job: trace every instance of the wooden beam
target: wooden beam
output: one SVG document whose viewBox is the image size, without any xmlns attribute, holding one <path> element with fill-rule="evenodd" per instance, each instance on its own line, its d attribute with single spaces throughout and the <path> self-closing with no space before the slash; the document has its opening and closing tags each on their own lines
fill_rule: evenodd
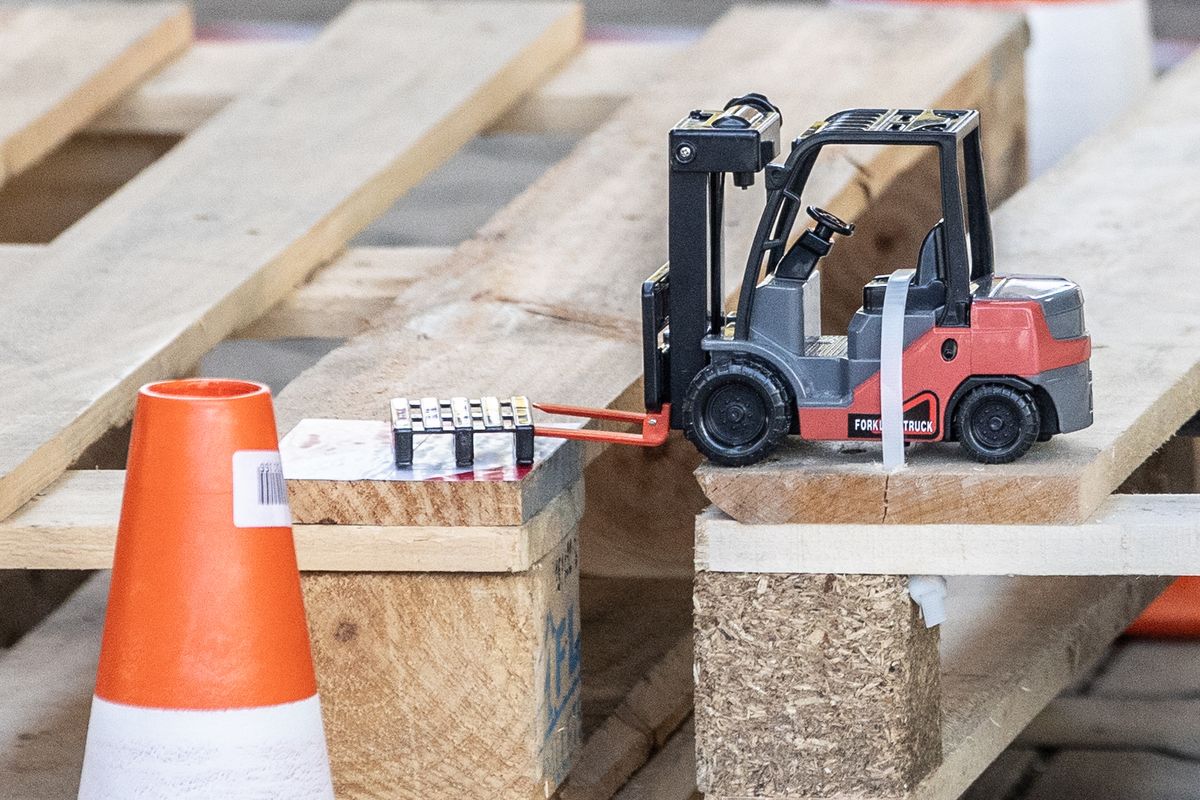
<svg viewBox="0 0 1200 800">
<path fill-rule="evenodd" d="M 682 42 L 606 41 L 591 41 L 552 78 L 516 105 L 493 126 L 491 133 L 551 133 L 583 135 L 595 129 L 626 100 L 636 95 L 641 88 L 658 79 L 687 46 Z"/>
<path fill-rule="evenodd" d="M 1077 525 L 991 524 L 896 524 L 892 525 L 820 524 L 749 525 L 738 523 L 714 508 L 707 511 L 697 520 L 696 569 L 721 572 L 746 572 L 977 575 L 1200 575 L 1200 495 L 1113 495 L 1091 519 Z"/>
<path fill-rule="evenodd" d="M 0 515 L 7 515 L 54 479 L 97 436 L 128 417 L 137 385 L 184 371 L 221 338 L 258 317 L 400 195 L 496 117 L 578 44 L 581 24 L 580 8 L 573 5 L 471 3 L 433 13 L 423 4 L 373 3 L 353 6 L 326 29 L 306 60 L 248 93 L 53 242 L 36 269 L 22 273 L 0 300 Z M 453 58 L 445 43 L 452 40 L 471 51 L 472 59 Z"/>
<path fill-rule="evenodd" d="M 1096 577 L 1092 578 L 951 578 L 948 602 L 949 619 L 941 627 L 940 705 L 942 710 L 941 764 L 911 789 L 887 795 L 901 800 L 955 800 L 1047 703 L 1089 670 L 1111 642 L 1170 581 L 1159 578 Z M 700 711 L 708 685 L 698 687 L 697 742 L 703 779 L 714 748 L 735 741 L 739 728 L 725 719 L 725 724 L 706 723 Z M 778 715 L 805 713 L 802 707 L 788 711 L 790 702 L 809 682 L 792 682 L 785 692 L 757 700 Z M 776 777 L 806 762 L 793 751 L 791 760 L 770 761 L 760 778 Z M 705 796 L 723 800 L 737 795 L 702 779 Z M 833 769 L 841 769 L 837 750 L 820 750 Z M 754 758 L 770 758 L 771 753 L 747 753 L 741 769 L 751 770 Z M 835 692 L 824 699 L 842 702 L 843 696 Z M 757 797 L 784 796 L 758 791 Z M 847 692 L 862 689 L 846 685 Z"/>
<path fill-rule="evenodd" d="M 294 529 L 299 567 L 304 571 L 468 572 L 515 572 L 527 570 L 558 544 L 564 530 L 574 527 L 583 511 L 582 485 L 554 497 L 527 521 L 517 525 L 458 525 L 436 524 L 401 526 L 295 524 Z M 50 488 L 0 524 L 0 569 L 106 569 L 111 568 L 125 472 L 112 470 L 69 471 Z"/>
<path fill-rule="evenodd" d="M 198 42 L 173 63 L 101 114 L 88 127 L 89 132 L 107 134 L 184 136 L 196 129 L 262 76 L 287 67 L 302 58 L 309 44 L 289 41 L 240 41 L 232 42 Z M 655 77 L 684 46 L 679 42 L 590 41 L 552 77 L 500 117 L 490 128 L 491 133 L 528 132 L 580 134 L 590 131 L 640 87 Z"/>
<path fill-rule="evenodd" d="M 234 334 L 234 338 L 269 339 L 295 337 L 347 338 L 366 330 L 375 318 L 384 312 L 407 286 L 424 279 L 437 280 L 437 266 L 447 259 L 452 249 L 436 247 L 360 247 L 350 249 L 319 270 L 259 319 Z"/>
<path fill-rule="evenodd" d="M 93 576 L 46 620 L 0 657 L 0 775 L 9 797 L 42 800 L 76 797 L 98 660 L 108 583 L 108 574 Z"/>
<path fill-rule="evenodd" d="M 908 449 L 908 467 L 889 476 L 880 468 L 878 447 L 791 443 L 775 459 L 736 471 L 705 465 L 696 473 L 708 497 L 726 514 L 744 523 L 828 522 L 881 523 L 1077 523 L 1087 519 L 1130 474 L 1200 408 L 1200 356 L 1195 345 L 1193 304 L 1182 288 L 1192 279 L 1186 268 L 1200 244 L 1186 188 L 1200 178 L 1200 161 L 1194 148 L 1200 137 L 1200 57 L 1195 57 L 1166 77 L 1136 111 L 1090 142 L 1064 164 L 1016 196 L 994 216 L 997 264 L 999 272 L 1064 274 L 1080 282 L 1086 295 L 1085 316 L 1093 338 L 1094 424 L 1090 428 L 1036 446 L 1017 463 L 983 467 L 967 459 L 954 445 L 914 445 Z M 1119 209 L 1112 205 L 1110 186 L 1121 186 L 1128 201 Z M 1154 216 L 1156 224 L 1126 229 L 1126 219 Z"/>
<path fill-rule="evenodd" d="M 417 800 L 471 796 L 539 800 L 550 797 L 569 771 L 580 743 L 580 614 L 576 535 L 572 525 L 549 554 L 526 571 L 508 574 L 438 573 L 306 573 L 302 581 L 337 797 Z"/>
<path fill-rule="evenodd" d="M 721 102 L 753 85 L 786 108 L 814 115 L 878 97 L 882 85 L 896 102 L 928 105 L 987 95 L 994 73 L 994 53 L 1020 52 L 1026 33 L 1018 17 L 956 10 L 773 7 L 734 9 L 694 47 L 687 72 L 671 73 L 647 86 L 553 170 L 490 221 L 476 238 L 460 247 L 442 269 L 437 286 L 413 286 L 371 329 L 329 355 L 287 387 L 278 400 L 281 426 L 286 431 L 305 417 L 376 418 L 401 387 L 407 394 L 524 393 L 534 398 L 597 406 L 638 407 L 640 400 L 639 292 L 642 279 L 666 256 L 665 181 L 661 136 L 688 108 Z M 814 187 L 813 203 L 831 200 L 858 211 L 910 165 L 894 155 L 862 166 L 838 156 L 829 163 L 825 181 Z M 659 470 L 661 453 L 628 454 L 640 466 L 604 476 L 589 470 L 588 482 L 624 477 L 623 491 L 634 496 L 637 486 L 683 487 L 691 484 L 690 463 L 678 470 Z M 697 509 L 676 504 L 661 508 L 655 527 L 631 529 L 630 557 L 658 548 L 660 529 L 689 526 Z M 730 203 L 731 241 L 744 242 L 757 219 L 753 203 Z M 791 52 L 809 53 L 807 80 L 797 82 Z M 688 569 L 690 532 L 674 536 L 681 549 L 673 561 Z M 910 63 L 896 64 L 895 39 L 909 41 Z M 809 122 L 787 116 L 796 131 Z M 345 513 L 348 500 L 339 495 L 337 505 Z"/>
<path fill-rule="evenodd" d="M 690 630 L 630 689 L 628 694 L 589 736 L 559 796 L 561 800 L 609 800 L 647 760 L 651 753 L 662 747 L 692 710 L 692 637 Z M 593 645 L 585 638 L 585 691 L 588 681 L 599 678 L 586 669 L 587 648 Z M 591 713 L 585 695 L 585 714 Z M 607 688 L 608 684 L 596 681 Z"/>
<path fill-rule="evenodd" d="M 0 10 L 0 108 L 5 109 L 0 121 L 0 183 L 38 161 L 107 106 L 187 47 L 192 37 L 192 17 L 187 6 L 174 3 L 131 4 L 102 2 L 59 6 L 49 5 Z"/>
<path fill-rule="evenodd" d="M 632 778 L 615 796 L 615 800 L 690 800 L 699 796 L 696 790 L 694 739 L 694 721 L 689 719 Z"/>
<path fill-rule="evenodd" d="M 128 136 L 185 136 L 200 127 L 263 77 L 287 71 L 294 67 L 312 46 L 305 41 L 199 41 L 177 59 L 96 117 L 86 129 L 91 133 Z"/>
</svg>

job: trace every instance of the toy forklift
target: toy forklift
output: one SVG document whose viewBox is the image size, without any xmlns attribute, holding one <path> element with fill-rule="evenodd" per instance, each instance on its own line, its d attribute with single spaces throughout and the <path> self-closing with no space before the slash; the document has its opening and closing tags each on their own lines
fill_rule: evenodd
<svg viewBox="0 0 1200 800">
<path fill-rule="evenodd" d="M 1036 441 L 1087 427 L 1092 421 L 1090 341 L 1084 326 L 1082 293 L 1075 283 L 1061 278 L 995 275 L 977 110 L 853 109 L 816 123 L 794 141 L 787 159 L 779 160 L 781 112 L 762 95 L 751 94 L 731 100 L 722 110 L 694 110 L 669 132 L 669 262 L 644 283 L 642 297 L 645 415 L 532 404 L 549 412 L 641 422 L 642 434 L 536 427 L 536 434 L 652 446 L 665 440 L 665 428 L 682 429 L 703 455 L 719 464 L 741 467 L 764 459 L 791 433 L 812 440 L 881 440 L 881 366 L 889 313 L 901 383 L 903 441 L 956 441 L 977 461 L 994 464 L 1015 461 Z M 902 305 L 884 303 L 897 281 L 881 275 L 868 283 L 845 336 L 824 336 L 820 328 L 820 263 L 838 236 L 851 236 L 855 226 L 822 209 L 806 207 L 816 226 L 792 237 L 807 182 L 822 149 L 828 146 L 917 146 L 933 149 L 939 161 L 942 219 L 926 234 L 910 278 L 899 272 Z M 747 259 L 734 313 L 725 310 L 722 262 L 723 196 L 727 174 L 738 187 L 750 187 L 763 171 L 767 201 Z"/>
</svg>

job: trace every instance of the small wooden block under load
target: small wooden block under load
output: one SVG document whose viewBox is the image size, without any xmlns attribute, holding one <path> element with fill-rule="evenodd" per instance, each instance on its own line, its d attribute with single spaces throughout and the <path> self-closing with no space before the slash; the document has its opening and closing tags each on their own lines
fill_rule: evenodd
<svg viewBox="0 0 1200 800">
<path fill-rule="evenodd" d="M 302 579 L 336 792 L 339 799 L 437 800 L 441 798 L 548 798 L 565 778 L 581 742 L 579 589 L 577 529 L 583 506 L 581 451 L 572 444 L 539 441 L 533 466 L 513 465 L 511 434 L 481 434 L 474 466 L 457 467 L 448 437 L 417 436 L 415 466 L 401 470 L 393 464 L 390 424 L 383 421 L 304 420 L 281 442 L 293 504 L 297 524 L 337 521 L 352 539 L 356 526 L 426 525 L 444 540 L 444 558 L 425 558 L 429 572 L 304 572 Z M 479 547 L 479 536 L 495 530 L 498 547 Z M 476 544 L 465 553 L 454 541 L 458 532 Z M 392 512 L 411 505 L 406 518 Z M 479 560 L 485 550 L 494 563 Z"/>
<path fill-rule="evenodd" d="M 941 762 L 941 724 L 937 628 L 926 629 L 907 591 L 907 578 L 895 576 L 730 573 L 698 571 L 694 580 L 697 786 L 709 800 L 742 800 L 746 798 L 900 798 Z"/>
</svg>

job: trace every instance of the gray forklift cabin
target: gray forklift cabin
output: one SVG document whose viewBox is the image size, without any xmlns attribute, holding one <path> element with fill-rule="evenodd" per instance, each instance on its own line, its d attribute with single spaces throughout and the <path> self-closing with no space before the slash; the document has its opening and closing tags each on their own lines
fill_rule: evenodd
<svg viewBox="0 0 1200 800">
<path fill-rule="evenodd" d="M 971 110 L 902 110 L 860 109 L 844 111 L 816 124 L 796 140 L 786 163 L 766 165 L 767 202 L 748 258 L 739 298 L 736 338 L 747 338 L 753 313 L 754 291 L 764 266 L 768 275 L 775 274 L 784 256 L 802 201 L 804 189 L 822 149 L 827 145 L 933 146 L 938 154 L 943 225 L 941 263 L 945 272 L 937 276 L 947 284 L 947 302 L 938 323 L 944 326 L 969 326 L 970 283 L 993 274 L 993 247 L 984 176 L 978 111 Z M 958 156 L 960 150 L 964 156 L 960 174 Z"/>
<path fill-rule="evenodd" d="M 802 288 L 811 279 L 810 299 L 820 291 L 814 272 L 821 257 L 830 251 L 833 233 L 848 235 L 852 227 L 820 209 L 809 210 L 818 226 L 792 238 L 805 187 L 825 145 L 931 146 L 938 153 L 943 220 L 927 235 L 909 302 L 937 302 L 924 316 L 944 326 L 968 326 L 972 282 L 993 274 L 992 241 L 983 172 L 978 112 L 963 110 L 856 109 L 842 112 L 814 125 L 794 141 L 786 161 L 778 163 L 780 116 L 778 110 L 759 94 L 731 100 L 724 111 L 694 111 L 670 132 L 669 263 L 645 282 L 643 289 L 643 332 L 646 407 L 654 410 L 682 397 L 697 374 L 710 362 L 710 352 L 754 352 L 755 306 L 761 285 L 787 282 Z M 724 182 L 729 173 L 737 186 L 750 186 L 759 170 L 765 172 L 766 202 L 746 263 L 735 314 L 725 314 L 721 256 Z M 797 371 L 782 364 L 799 400 L 809 393 L 795 382 Z M 771 313 L 773 318 L 803 320 L 806 312 L 798 307 L 795 315 Z M 682 423 L 678 401 L 671 408 L 672 428 Z M 882 287 L 867 286 L 865 300 Z"/>
</svg>

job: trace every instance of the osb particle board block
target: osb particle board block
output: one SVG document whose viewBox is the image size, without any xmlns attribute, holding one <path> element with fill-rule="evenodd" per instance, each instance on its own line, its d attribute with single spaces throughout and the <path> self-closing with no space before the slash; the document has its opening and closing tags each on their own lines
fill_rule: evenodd
<svg viewBox="0 0 1200 800">
<path fill-rule="evenodd" d="M 728 515 L 744 523 L 1076 523 L 1084 521 L 1125 478 L 1200 408 L 1200 362 L 1194 303 L 1185 288 L 1193 280 L 1188 268 L 1200 243 L 1200 212 L 1190 193 L 1200 176 L 1200 57 L 1193 58 L 1163 80 L 1141 106 L 1004 205 L 994 217 L 997 272 L 1066 275 L 1084 286 L 1086 323 L 1093 338 L 1095 421 L 1090 428 L 1038 445 L 1014 464 L 982 466 L 968 459 L 953 445 L 924 444 L 908 447 L 908 467 L 889 475 L 881 469 L 878 446 L 792 443 L 761 464 L 735 470 L 706 465 L 696 472 L 708 498 Z M 1153 226 L 1134 222 L 1153 217 Z"/>
<path fill-rule="evenodd" d="M 904 800 L 956 800 L 1048 702 L 1090 670 L 1108 645 L 1168 583 L 1170 579 L 1109 577 L 1017 578 L 959 578 L 949 579 L 948 620 L 941 627 L 942 764 L 908 792 L 896 795 Z M 710 794 L 708 800 L 811 800 L 812 795 L 751 793 L 738 795 Z M 829 795 L 841 800 L 862 795 Z"/>
<path fill-rule="evenodd" d="M 779 572 L 968 575 L 1138 575 L 1200 574 L 1200 495 L 1112 495 L 1093 516 L 1081 524 L 796 524 L 749 525 L 737 522 L 712 507 L 699 516 L 696 527 L 696 569 L 726 572 Z"/>
<path fill-rule="evenodd" d="M 719 797 L 899 797 L 941 761 L 938 653 L 938 629 L 926 629 L 907 593 L 907 579 L 898 576 L 798 575 L 700 572 L 695 584 L 697 784 L 702 793 Z"/>
<path fill-rule="evenodd" d="M 580 39 L 581 9 L 570 4 L 438 4 L 370 2 L 354 5 L 327 27 L 303 59 L 258 84 L 51 243 L 34 268 L 15 276 L 0 302 L 0 514 L 7 515 L 48 484 L 93 440 L 128 416 L 138 384 L 184 372 L 215 343 L 271 307 L 314 268 L 341 250 L 347 240 L 472 136 L 484 128 L 571 51 Z"/>
<path fill-rule="evenodd" d="M 309 573 L 302 577 L 336 790 L 339 797 L 432 800 L 439 798 L 488 797 L 543 799 L 564 779 L 580 743 L 580 634 L 577 545 L 573 533 L 528 571 L 509 575 L 340 573 Z"/>
<path fill-rule="evenodd" d="M 136 4 L 101 2 L 34 6 L 6 10 L 0 17 L 0 106 L 5 110 L 0 120 L 0 182 L 32 165 L 110 104 L 187 47 L 192 37 L 192 15 L 185 5 L 173 3 Z"/>
</svg>

